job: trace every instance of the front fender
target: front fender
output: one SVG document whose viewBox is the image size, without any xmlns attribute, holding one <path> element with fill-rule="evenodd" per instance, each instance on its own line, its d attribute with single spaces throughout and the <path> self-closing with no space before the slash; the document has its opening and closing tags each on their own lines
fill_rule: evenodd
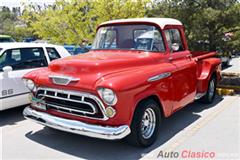
<svg viewBox="0 0 240 160">
<path fill-rule="evenodd" d="M 101 78 L 96 84 L 95 88 L 102 87 L 110 88 L 115 91 L 118 97 L 118 101 L 115 107 L 117 111 L 116 119 L 123 120 L 130 125 L 135 109 L 140 101 L 150 96 L 154 96 L 158 97 L 161 106 L 165 116 L 170 115 L 172 108 L 171 97 L 172 99 L 172 94 L 170 90 L 170 86 L 172 77 L 170 76 L 160 80 L 150 82 L 149 79 L 154 76 L 169 72 L 170 73 L 175 70 L 175 66 L 169 63 L 165 63 L 163 64 L 140 67 L 138 68 L 130 69 L 124 72 L 115 73 Z"/>
<path fill-rule="evenodd" d="M 34 81 L 36 81 L 38 77 L 41 73 L 44 73 L 48 71 L 48 68 L 47 67 L 43 67 L 43 68 L 36 69 L 27 73 L 23 76 L 23 78 L 30 79 Z"/>
</svg>

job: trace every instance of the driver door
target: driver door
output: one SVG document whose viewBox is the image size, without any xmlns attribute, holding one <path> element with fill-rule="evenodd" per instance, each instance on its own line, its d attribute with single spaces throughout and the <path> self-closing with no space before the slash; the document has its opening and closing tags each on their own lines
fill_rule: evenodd
<svg viewBox="0 0 240 160">
<path fill-rule="evenodd" d="M 191 59 L 191 55 L 190 51 L 185 48 L 182 41 L 182 37 L 181 33 L 179 29 L 171 28 L 172 29 L 168 29 L 164 30 L 164 31 L 168 45 L 171 50 L 169 61 L 176 67 L 176 69 L 172 74 L 173 78 L 172 81 L 172 85 L 175 91 L 174 90 L 173 96 L 174 100 L 173 105 L 173 112 L 180 109 L 188 104 L 193 101 L 196 93 L 197 78 L 196 63 Z M 175 46 L 175 48 L 172 47 Z"/>
</svg>

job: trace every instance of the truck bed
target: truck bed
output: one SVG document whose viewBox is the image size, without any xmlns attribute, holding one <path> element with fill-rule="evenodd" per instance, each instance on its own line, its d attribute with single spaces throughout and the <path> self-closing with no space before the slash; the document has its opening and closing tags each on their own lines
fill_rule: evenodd
<svg viewBox="0 0 240 160">
<path fill-rule="evenodd" d="M 191 53 L 193 58 L 197 60 L 208 58 L 216 56 L 216 52 L 202 51 L 192 51 Z"/>
<path fill-rule="evenodd" d="M 216 71 L 212 69 L 212 67 L 216 67 L 220 62 L 217 58 L 213 58 L 216 56 L 216 52 L 200 51 L 201 52 L 197 51 L 196 52 L 192 52 L 191 51 L 192 57 L 197 63 L 197 77 L 198 83 L 197 92 L 200 93 L 205 93 L 208 87 L 208 84 L 212 74 L 212 71 Z M 218 82 L 220 79 L 220 78 L 221 77 L 217 76 L 219 74 L 216 74 L 217 78 Z"/>
</svg>

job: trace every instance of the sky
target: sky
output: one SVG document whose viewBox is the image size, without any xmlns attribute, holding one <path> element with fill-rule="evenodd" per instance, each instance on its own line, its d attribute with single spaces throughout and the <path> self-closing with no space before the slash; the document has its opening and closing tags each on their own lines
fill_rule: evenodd
<svg viewBox="0 0 240 160">
<path fill-rule="evenodd" d="M 19 7 L 23 6 L 21 4 L 25 3 L 29 4 L 27 3 L 35 3 L 39 5 L 50 4 L 52 4 L 56 1 L 54 0 L 0 0 L 0 6 L 6 6 L 10 8 L 15 7 Z"/>
</svg>

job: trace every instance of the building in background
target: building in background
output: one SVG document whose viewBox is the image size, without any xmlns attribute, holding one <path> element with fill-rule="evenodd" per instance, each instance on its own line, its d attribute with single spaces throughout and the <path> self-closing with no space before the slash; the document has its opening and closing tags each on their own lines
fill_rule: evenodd
<svg viewBox="0 0 240 160">
<path fill-rule="evenodd" d="M 51 5 L 57 0 L 0 0 L 0 10 L 1 12 L 4 8 L 5 7 L 9 8 L 12 11 L 18 10 L 16 11 L 20 13 L 23 11 L 25 3 L 26 4 L 34 4 L 38 5 L 42 7 L 45 6 Z"/>
</svg>

